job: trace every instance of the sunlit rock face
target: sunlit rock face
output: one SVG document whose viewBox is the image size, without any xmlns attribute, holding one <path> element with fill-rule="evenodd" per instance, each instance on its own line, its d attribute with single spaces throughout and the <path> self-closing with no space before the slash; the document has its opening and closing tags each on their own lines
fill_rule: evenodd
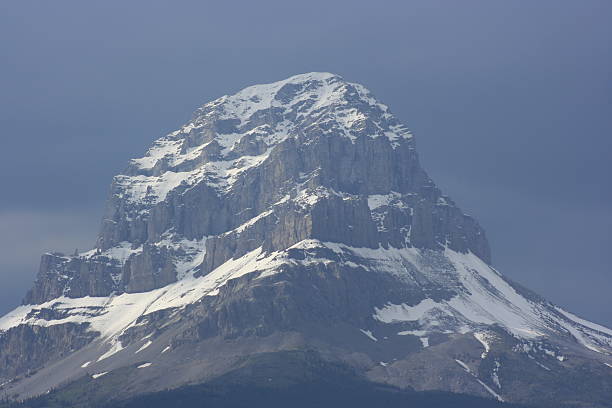
<svg viewBox="0 0 612 408">
<path fill-rule="evenodd" d="M 438 189 L 419 164 L 413 135 L 365 88 L 328 73 L 308 73 L 265 85 L 256 85 L 201 106 L 185 126 L 155 141 L 144 157 L 132 160 L 123 174 L 115 176 L 95 249 L 75 255 L 44 254 L 36 283 L 19 308 L 0 319 L 0 385 L 0 394 L 23 397 L 38 394 L 85 375 L 109 378 L 114 372 L 131 373 L 116 392 L 133 394 L 211 380 L 235 368 L 246 355 L 301 349 L 315 350 L 326 359 L 344 363 L 372 381 L 421 390 L 437 389 L 475 394 L 508 401 L 548 403 L 568 398 L 594 405 L 612 399 L 612 331 L 576 317 L 507 279 L 490 266 L 491 256 L 483 228 Z M 580 379 L 583 371 L 594 374 Z"/>
</svg>

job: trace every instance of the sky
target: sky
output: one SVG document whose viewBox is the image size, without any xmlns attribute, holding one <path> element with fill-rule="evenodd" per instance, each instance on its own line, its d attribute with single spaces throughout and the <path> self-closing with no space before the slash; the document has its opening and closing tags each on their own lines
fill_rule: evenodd
<svg viewBox="0 0 612 408">
<path fill-rule="evenodd" d="M 23 0 L 0 2 L 0 308 L 1 314 L 18 305 L 35 278 L 41 253 L 56 250 L 66 252 L 89 249 L 95 241 L 111 179 L 125 167 L 129 159 L 142 156 L 152 141 L 183 125 L 199 105 L 252 84 L 270 82 L 308 71 L 329 71 L 365 85 L 415 133 L 422 164 L 439 186 L 486 229 L 492 248 L 494 266 L 505 275 L 583 317 L 612 327 L 612 182 L 612 6 L 610 1 L 581 0 L 343 1 L 121 1 L 107 0 L 103 2 Z"/>
</svg>

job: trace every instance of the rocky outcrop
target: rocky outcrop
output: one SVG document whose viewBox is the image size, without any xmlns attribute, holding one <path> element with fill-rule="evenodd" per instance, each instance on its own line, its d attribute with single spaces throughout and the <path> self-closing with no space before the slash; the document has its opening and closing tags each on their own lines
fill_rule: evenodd
<svg viewBox="0 0 612 408">
<path fill-rule="evenodd" d="M 0 334 L 0 367 L 2 367 L 0 378 L 11 379 L 19 375 L 32 375 L 40 367 L 49 362 L 68 355 L 88 344 L 96 337 L 96 333 L 88 331 L 88 324 L 69 324 L 53 325 L 48 327 L 40 326 L 20 325 Z"/>
<path fill-rule="evenodd" d="M 119 288 L 115 281 L 121 274 L 121 264 L 114 259 L 102 256 L 87 259 L 79 256 L 66 256 L 59 254 L 44 254 L 41 259 L 40 269 L 33 288 L 29 291 L 24 300 L 24 304 L 38 304 L 58 297 L 65 296 L 77 298 L 85 296 L 107 296 Z"/>
<path fill-rule="evenodd" d="M 123 269 L 123 280 L 124 288 L 128 293 L 149 291 L 153 289 L 165 286 L 176 281 L 176 272 L 174 264 L 172 262 L 172 253 L 165 247 L 159 248 L 151 245 L 145 244 L 142 251 L 129 257 L 125 263 Z"/>
</svg>

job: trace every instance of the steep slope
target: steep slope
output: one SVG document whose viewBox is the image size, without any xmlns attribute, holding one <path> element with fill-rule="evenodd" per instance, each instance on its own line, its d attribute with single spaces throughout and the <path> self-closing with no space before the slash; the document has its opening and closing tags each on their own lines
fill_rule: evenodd
<svg viewBox="0 0 612 408">
<path fill-rule="evenodd" d="M 138 366 L 122 385 L 125 395 L 211 380 L 231 370 L 244 355 L 314 348 L 326 358 L 348 364 L 373 381 L 422 390 L 448 390 L 519 402 L 558 403 L 572 400 L 584 406 L 609 406 L 612 394 L 612 330 L 582 320 L 508 280 L 491 267 L 488 242 L 481 227 L 438 190 L 419 164 L 413 135 L 363 87 L 328 73 L 309 73 L 266 85 L 256 85 L 202 106 L 184 127 L 156 141 L 143 158 L 133 160 L 124 173 L 115 177 L 96 248 L 75 256 L 44 254 L 37 280 L 22 306 L 0 319 L 0 385 L 0 392 L 21 397 L 39 394 L 85 375 L 99 376 L 122 367 Z"/>
</svg>

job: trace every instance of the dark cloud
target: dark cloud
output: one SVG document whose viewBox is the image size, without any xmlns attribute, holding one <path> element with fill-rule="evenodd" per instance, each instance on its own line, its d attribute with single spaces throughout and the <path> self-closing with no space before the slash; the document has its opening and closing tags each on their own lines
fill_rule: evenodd
<svg viewBox="0 0 612 408">
<path fill-rule="evenodd" d="M 298 73 L 315 70 L 331 71 L 365 84 L 403 119 L 415 133 L 424 165 L 442 188 L 486 227 L 492 243 L 496 265 L 508 275 L 586 317 L 611 325 L 610 264 L 606 254 L 611 246 L 612 100 L 611 4 L 606 1 L 561 2 L 550 0 L 534 2 L 427 0 L 377 3 L 361 1 L 257 2 L 136 1 L 3 2 L 0 6 L 0 144 L 0 174 L 4 175 L 0 203 L 0 269 L 2 284 L 0 311 L 13 305 L 33 278 L 41 251 L 92 245 L 111 177 L 123 168 L 129 158 L 141 155 L 151 141 L 185 122 L 197 105 L 250 84 L 276 80 Z"/>
</svg>

